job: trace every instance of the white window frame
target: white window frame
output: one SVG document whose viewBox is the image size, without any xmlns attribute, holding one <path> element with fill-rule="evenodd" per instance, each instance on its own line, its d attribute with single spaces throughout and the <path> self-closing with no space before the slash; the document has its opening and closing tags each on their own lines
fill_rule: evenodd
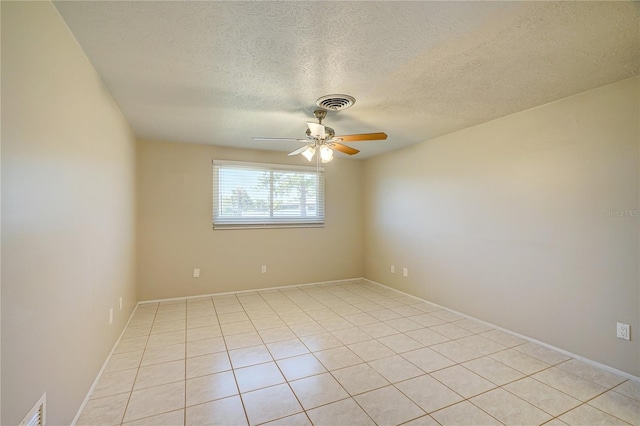
<svg viewBox="0 0 640 426">
<path fill-rule="evenodd" d="M 324 169 L 315 167 L 238 161 L 218 160 L 213 160 L 212 175 L 213 189 L 213 229 L 279 228 L 312 227 L 324 227 L 325 217 Z M 312 216 L 274 216 L 273 207 L 268 216 L 254 217 L 231 216 L 222 214 L 222 193 L 220 189 L 220 172 L 224 169 L 230 169 L 258 171 L 269 173 L 280 172 L 301 172 L 318 176 L 317 187 L 316 213 Z M 273 191 L 269 198 L 269 204 L 273 206 L 274 195 Z"/>
</svg>

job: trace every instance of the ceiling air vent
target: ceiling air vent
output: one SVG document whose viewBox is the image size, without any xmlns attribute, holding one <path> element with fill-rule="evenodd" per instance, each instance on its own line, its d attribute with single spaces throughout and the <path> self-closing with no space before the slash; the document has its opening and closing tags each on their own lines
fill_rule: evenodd
<svg viewBox="0 0 640 426">
<path fill-rule="evenodd" d="M 356 101 L 354 97 L 348 95 L 340 94 L 335 94 L 331 95 L 327 95 L 319 98 L 316 102 L 317 105 L 322 108 L 327 110 L 336 111 L 346 109 L 352 106 Z"/>
</svg>

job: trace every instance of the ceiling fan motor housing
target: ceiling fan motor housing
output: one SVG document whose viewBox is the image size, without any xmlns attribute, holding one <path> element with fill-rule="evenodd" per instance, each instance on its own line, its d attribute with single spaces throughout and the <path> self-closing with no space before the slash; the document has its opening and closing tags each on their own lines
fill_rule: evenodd
<svg viewBox="0 0 640 426">
<path fill-rule="evenodd" d="M 326 135 L 324 140 L 328 140 L 332 139 L 335 135 L 335 133 L 334 129 L 329 127 L 325 126 L 325 135 Z M 308 139 L 313 140 L 315 139 L 311 134 L 310 130 L 308 128 L 306 131 L 306 135 Z"/>
<path fill-rule="evenodd" d="M 322 120 L 326 118 L 327 114 L 327 110 L 323 110 L 319 109 L 314 111 L 314 115 L 318 120 L 320 124 L 322 124 Z"/>
<path fill-rule="evenodd" d="M 332 160 L 333 156 L 333 151 L 336 150 L 348 155 L 352 155 L 356 154 L 360 151 L 343 144 L 341 142 L 357 142 L 371 140 L 384 140 L 388 137 L 384 132 L 362 134 L 342 135 L 335 139 L 335 130 L 322 124 L 322 120 L 325 119 L 329 110 L 336 111 L 351 107 L 356 102 L 354 97 L 347 95 L 328 95 L 317 99 L 316 104 L 321 108 L 314 111 L 314 115 L 318 123 L 307 122 L 306 139 L 280 138 L 253 138 L 259 140 L 284 140 L 298 142 L 305 142 L 306 145 L 291 152 L 287 155 L 294 155 L 301 154 L 310 161 L 318 149 L 320 152 L 322 162 L 328 162 Z"/>
</svg>

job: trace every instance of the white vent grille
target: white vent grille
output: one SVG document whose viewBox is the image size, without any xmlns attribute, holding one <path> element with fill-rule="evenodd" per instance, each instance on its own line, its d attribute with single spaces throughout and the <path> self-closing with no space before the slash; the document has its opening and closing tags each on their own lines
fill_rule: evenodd
<svg viewBox="0 0 640 426">
<path fill-rule="evenodd" d="M 46 422 L 46 392 L 42 396 L 18 426 L 45 426 Z"/>
<path fill-rule="evenodd" d="M 340 94 L 335 94 L 331 95 L 327 95 L 320 98 L 316 102 L 316 104 L 323 109 L 335 111 L 340 110 L 346 109 L 352 106 L 356 101 L 354 97 L 348 95 Z"/>
</svg>

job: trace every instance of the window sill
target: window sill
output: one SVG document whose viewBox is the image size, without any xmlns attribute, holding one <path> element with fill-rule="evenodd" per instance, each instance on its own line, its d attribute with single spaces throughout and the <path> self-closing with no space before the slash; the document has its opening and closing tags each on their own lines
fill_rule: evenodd
<svg viewBox="0 0 640 426">
<path fill-rule="evenodd" d="M 235 230 L 258 229 L 274 229 L 297 228 L 325 228 L 325 223 L 319 224 L 263 224 L 241 225 L 237 224 L 223 225 L 213 225 L 213 230 Z"/>
</svg>

